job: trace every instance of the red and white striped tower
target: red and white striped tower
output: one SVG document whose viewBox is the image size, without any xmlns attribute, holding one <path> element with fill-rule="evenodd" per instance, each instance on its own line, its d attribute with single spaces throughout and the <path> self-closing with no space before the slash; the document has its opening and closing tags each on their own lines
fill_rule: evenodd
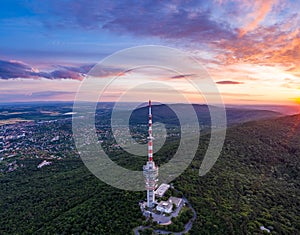
<svg viewBox="0 0 300 235">
<path fill-rule="evenodd" d="M 148 137 L 148 160 L 152 162 L 153 160 L 153 145 L 152 128 L 152 119 L 151 100 L 149 100 L 149 127 L 148 132 L 149 136 Z"/>
<path fill-rule="evenodd" d="M 145 178 L 145 182 L 147 193 L 147 207 L 152 208 L 154 207 L 155 199 L 155 195 L 154 190 L 155 190 L 157 186 L 158 176 L 158 168 L 155 164 L 153 160 L 153 146 L 152 125 L 152 115 L 151 104 L 151 100 L 149 100 L 149 115 L 148 144 L 148 159 L 147 164 L 143 166 L 143 173 Z"/>
</svg>

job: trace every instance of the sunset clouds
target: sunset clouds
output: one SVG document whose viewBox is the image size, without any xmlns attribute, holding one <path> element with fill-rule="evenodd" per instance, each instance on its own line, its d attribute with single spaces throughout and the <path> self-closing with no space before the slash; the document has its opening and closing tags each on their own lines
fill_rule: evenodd
<svg viewBox="0 0 300 235">
<path fill-rule="evenodd" d="M 49 0 L 40 5 L 38 1 L 23 1 L 3 3 L 0 12 L 0 23 L 3 33 L 0 39 L 0 80 L 25 79 L 62 80 L 82 81 L 93 65 L 109 55 L 121 49 L 146 44 L 153 44 L 174 47 L 190 52 L 208 71 L 224 95 L 226 102 L 235 103 L 250 100 L 249 96 L 239 97 L 243 94 L 252 94 L 254 102 L 274 102 L 274 93 L 279 94 L 276 99 L 288 102 L 299 95 L 300 63 L 300 6 L 297 1 L 279 0 L 258 0 L 174 1 L 140 1 L 133 3 L 129 1 L 102 1 L 94 0 L 88 1 Z M 190 74 L 174 75 L 171 80 L 182 80 L 196 76 L 191 70 Z M 116 72 L 112 70 L 101 75 L 103 78 Z M 162 75 L 161 80 L 166 80 Z"/>
<path fill-rule="evenodd" d="M 224 81 L 220 81 L 216 82 L 217 84 L 226 85 L 232 85 L 243 84 L 243 82 L 234 81 L 226 80 Z"/>
<path fill-rule="evenodd" d="M 28 79 L 30 78 L 35 79 L 39 78 L 54 79 L 67 79 L 82 80 L 88 72 L 92 67 L 92 65 L 86 65 L 78 67 L 74 67 L 60 66 L 59 69 L 54 70 L 50 71 L 41 71 L 37 68 L 31 67 L 23 62 L 19 61 L 8 61 L 0 60 L 0 79 L 6 79 L 4 80 L 10 79 L 21 78 Z"/>
<path fill-rule="evenodd" d="M 245 26 L 239 30 L 239 37 L 243 36 L 247 33 L 254 30 L 256 28 L 257 28 L 267 15 L 272 9 L 272 6 L 276 4 L 278 0 L 267 0 L 263 1 L 257 0 L 255 1 L 245 1 L 245 6 L 248 7 L 252 8 L 252 12 L 251 12 L 247 15 L 246 16 L 247 21 Z"/>
</svg>

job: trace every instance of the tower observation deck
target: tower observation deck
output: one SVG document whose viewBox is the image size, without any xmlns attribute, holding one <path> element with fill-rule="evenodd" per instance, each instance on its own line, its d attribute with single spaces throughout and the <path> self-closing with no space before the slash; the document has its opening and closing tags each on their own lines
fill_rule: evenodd
<svg viewBox="0 0 300 235">
<path fill-rule="evenodd" d="M 149 119 L 148 140 L 148 159 L 147 163 L 143 167 L 143 173 L 145 180 L 145 184 L 147 192 L 147 207 L 152 208 L 154 207 L 155 197 L 155 195 L 154 190 L 155 190 L 157 186 L 158 176 L 158 168 L 155 164 L 153 160 L 153 147 L 152 126 L 152 117 L 151 104 L 151 100 L 149 100 Z"/>
</svg>

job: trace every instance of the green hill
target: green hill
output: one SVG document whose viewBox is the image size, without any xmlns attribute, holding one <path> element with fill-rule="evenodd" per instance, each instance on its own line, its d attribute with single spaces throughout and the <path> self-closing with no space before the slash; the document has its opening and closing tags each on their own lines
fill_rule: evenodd
<svg viewBox="0 0 300 235">
<path fill-rule="evenodd" d="M 263 110 L 242 108 L 226 108 L 226 115 L 227 121 L 229 125 L 251 121 L 256 120 L 275 118 L 283 115 L 281 113 L 267 110 Z M 173 104 L 167 105 L 162 104 L 162 105 L 152 105 L 153 113 L 153 120 L 161 122 L 166 122 L 169 124 L 178 124 L 178 119 L 173 109 L 178 111 L 178 112 L 187 114 L 190 112 L 189 105 L 185 104 Z M 200 125 L 210 126 L 211 120 L 210 113 L 209 109 L 216 110 L 221 109 L 215 106 L 209 106 L 205 105 L 193 104 L 193 107 L 198 118 Z M 149 107 L 144 107 L 134 110 L 131 116 L 131 123 L 146 123 L 147 121 L 148 108 Z M 185 121 L 190 123 L 188 117 Z"/>
<path fill-rule="evenodd" d="M 197 218 L 189 234 L 263 234 L 259 226 L 264 226 L 270 229 L 272 234 L 300 234 L 300 180 L 299 176 L 300 164 L 299 158 L 300 152 L 300 116 L 296 115 L 269 120 L 250 122 L 229 128 L 222 154 L 213 168 L 208 174 L 202 177 L 198 176 L 200 163 L 210 136 L 202 136 L 196 158 L 191 165 L 180 177 L 175 180 L 174 184 L 189 200 L 197 212 Z M 26 166 L 10 173 L 3 173 L 0 177 L 0 234 L 130 234 L 133 228 L 142 223 L 142 217 L 137 202 L 145 197 L 145 192 L 129 192 L 115 189 L 104 184 L 90 173 L 79 159 L 69 159 L 55 160 L 52 165 L 37 170 L 36 166 L 41 159 L 18 159 L 18 161 Z M 159 163 L 166 160 L 172 151 L 176 150 L 176 143 L 168 143 L 155 157 Z M 136 162 L 130 161 L 125 161 L 120 154 L 120 162 L 138 170 L 144 159 L 139 158 Z"/>
<path fill-rule="evenodd" d="M 190 168 L 176 180 L 176 186 L 186 194 L 198 213 L 198 218 L 192 229 L 191 234 L 261 234 L 260 226 L 270 227 L 272 234 L 299 234 L 300 230 L 300 174 L 300 116 L 295 115 L 278 119 L 246 123 L 229 129 L 227 133 L 226 141 L 221 155 L 213 169 L 205 176 L 201 178 L 197 176 L 200 160 L 195 160 Z"/>
</svg>

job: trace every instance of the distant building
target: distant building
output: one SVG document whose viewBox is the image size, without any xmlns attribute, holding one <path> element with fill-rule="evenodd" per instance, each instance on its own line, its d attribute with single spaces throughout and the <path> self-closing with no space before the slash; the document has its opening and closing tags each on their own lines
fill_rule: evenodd
<svg viewBox="0 0 300 235">
<path fill-rule="evenodd" d="M 170 185 L 168 184 L 162 183 L 164 184 L 161 184 L 157 190 L 156 189 L 155 193 L 158 197 L 162 197 L 165 193 L 170 187 Z"/>
<path fill-rule="evenodd" d="M 171 213 L 173 208 L 173 204 L 171 202 L 167 201 L 162 201 L 157 205 L 156 209 L 161 212 L 166 213 Z"/>
<path fill-rule="evenodd" d="M 52 142 L 58 141 L 60 137 L 59 136 L 55 136 L 55 137 L 51 139 L 51 143 Z"/>
<path fill-rule="evenodd" d="M 265 231 L 268 233 L 272 232 L 271 231 L 263 226 L 260 226 L 260 230 Z"/>
<path fill-rule="evenodd" d="M 38 168 L 42 168 L 44 166 L 52 164 L 52 162 L 49 162 L 45 160 L 36 167 Z"/>
</svg>

